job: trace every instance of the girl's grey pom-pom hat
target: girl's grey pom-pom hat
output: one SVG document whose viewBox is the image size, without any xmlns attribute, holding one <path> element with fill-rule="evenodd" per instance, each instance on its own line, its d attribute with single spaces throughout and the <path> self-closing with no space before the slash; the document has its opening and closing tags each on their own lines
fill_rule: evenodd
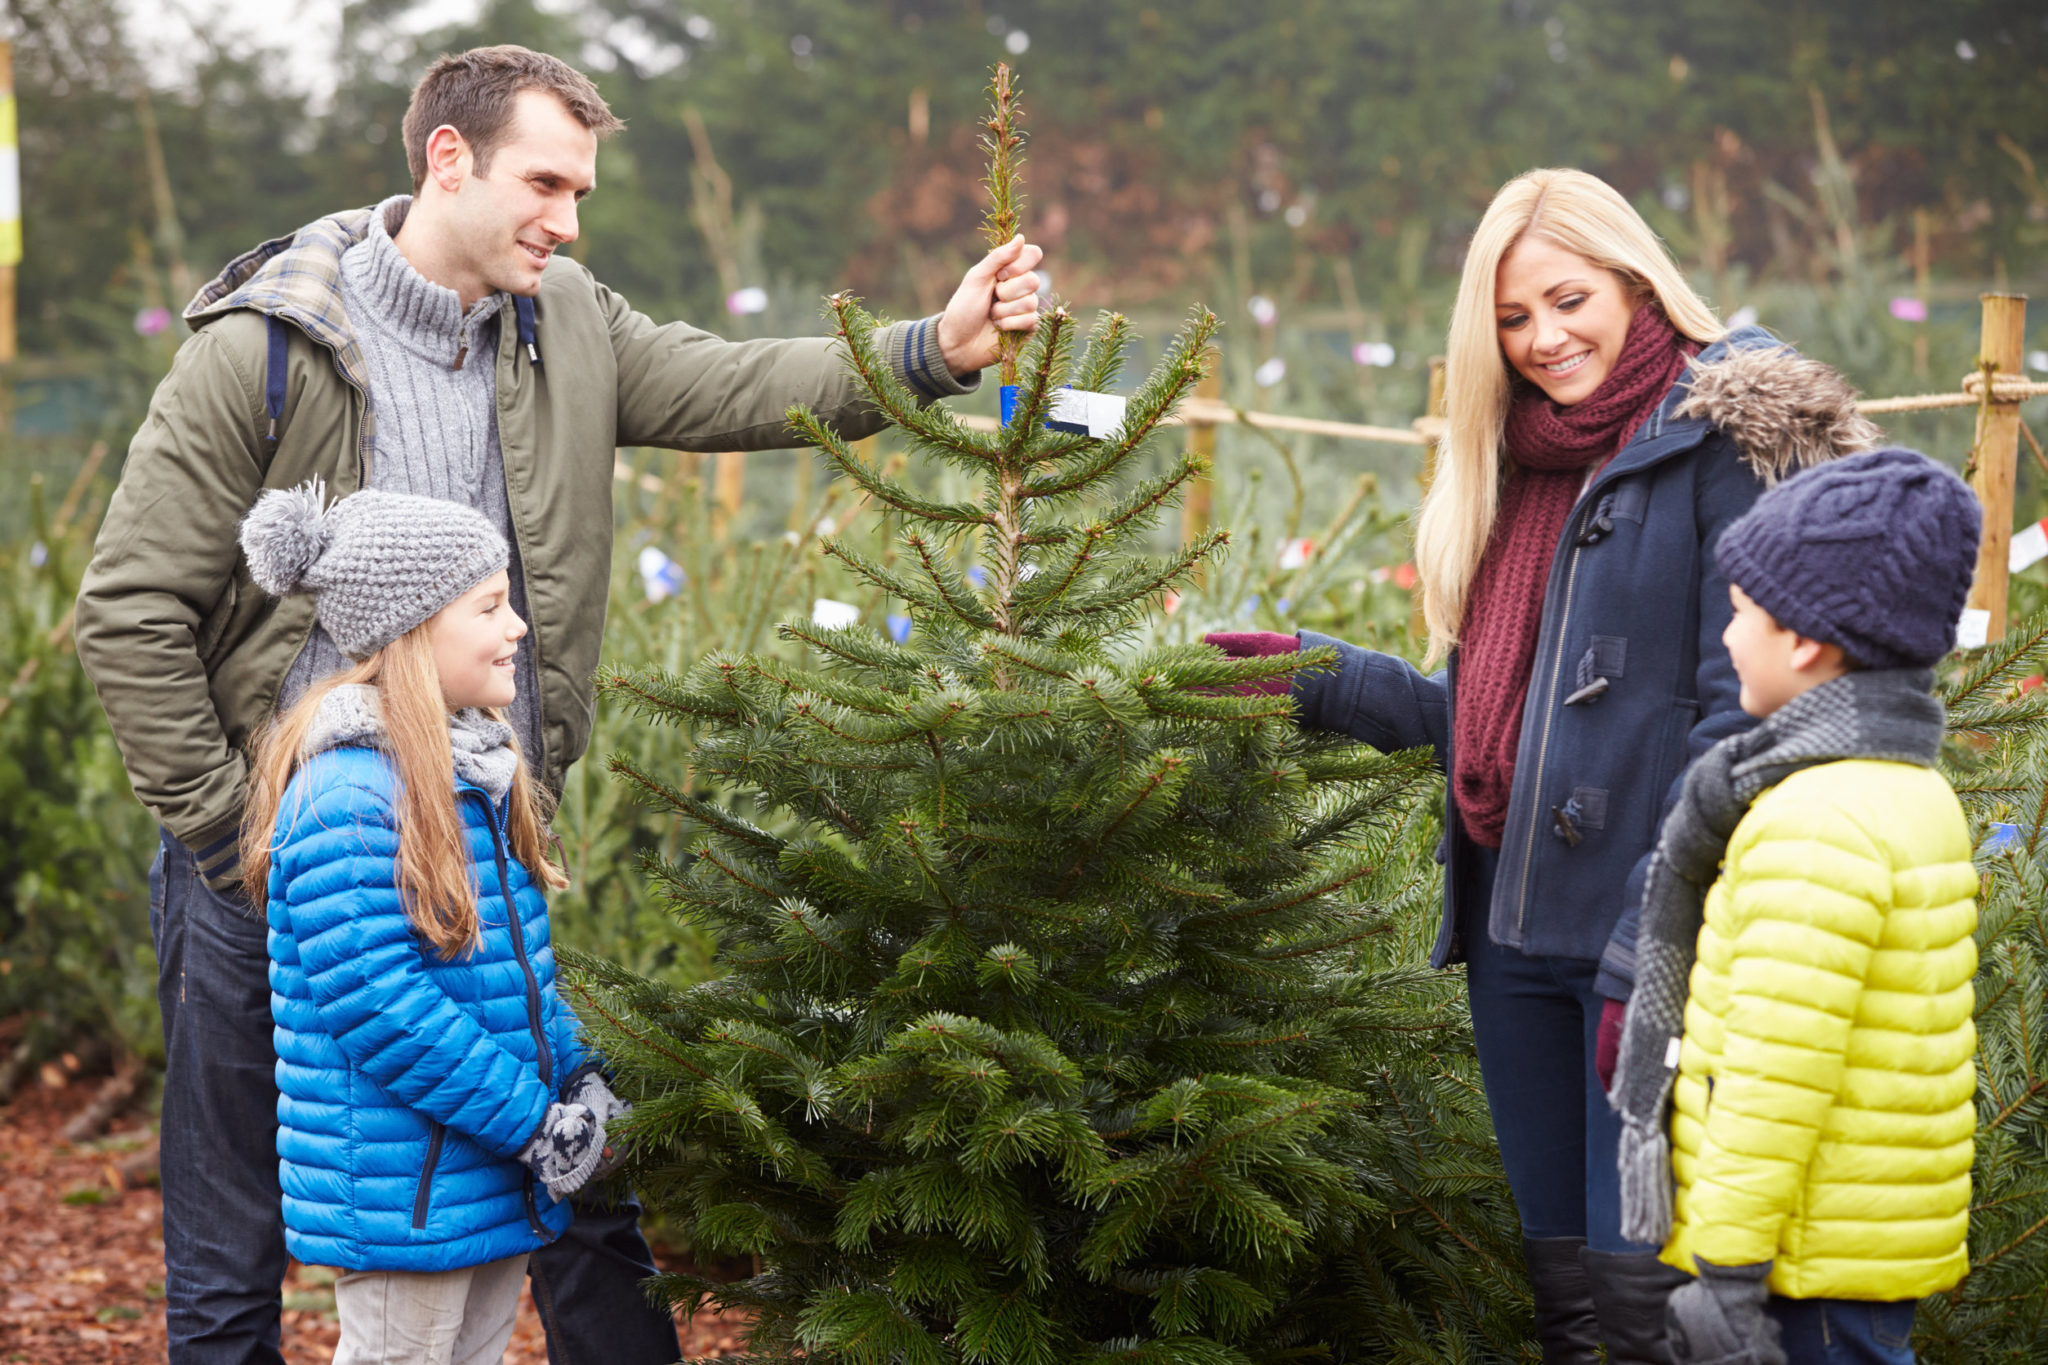
<svg viewBox="0 0 2048 1365">
<path fill-rule="evenodd" d="M 483 514 L 461 504 L 410 494 L 365 489 L 327 505 L 322 483 L 317 479 L 296 487 L 265 492 L 240 524 L 240 541 L 255 583 L 272 596 L 313 593 L 318 621 L 344 655 L 360 661 L 406 633 L 510 563 L 506 540 Z"/>
</svg>

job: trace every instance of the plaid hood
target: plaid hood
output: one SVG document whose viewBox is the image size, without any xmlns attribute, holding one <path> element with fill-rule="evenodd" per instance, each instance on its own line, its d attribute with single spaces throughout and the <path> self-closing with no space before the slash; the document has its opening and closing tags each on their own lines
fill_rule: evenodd
<svg viewBox="0 0 2048 1365">
<path fill-rule="evenodd" d="M 195 331 L 227 312 L 246 309 L 288 321 L 333 352 L 343 377 L 361 391 L 367 392 L 368 380 L 364 360 L 348 324 L 339 289 L 341 256 L 368 235 L 373 207 L 327 215 L 286 236 L 268 241 L 235 258 L 193 298 L 183 316 Z"/>
</svg>

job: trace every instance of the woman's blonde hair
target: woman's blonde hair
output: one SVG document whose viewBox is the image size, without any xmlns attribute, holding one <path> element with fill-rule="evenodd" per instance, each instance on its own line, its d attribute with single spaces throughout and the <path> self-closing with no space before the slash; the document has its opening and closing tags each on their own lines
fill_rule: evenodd
<svg viewBox="0 0 2048 1365">
<path fill-rule="evenodd" d="M 413 925 L 446 959 L 475 944 L 478 936 L 477 890 L 469 875 L 469 856 L 455 794 L 448 712 L 435 664 L 426 622 L 351 668 L 315 684 L 261 736 L 254 752 L 252 791 L 241 832 L 244 887 L 255 904 L 265 901 L 278 812 L 291 778 L 304 761 L 302 749 L 323 700 L 338 686 L 367 683 L 375 686 L 384 738 L 380 746 L 398 776 L 396 819 L 399 841 L 396 883 Z M 550 855 L 544 802 L 522 759 L 517 765 L 507 805 L 507 833 L 512 853 L 536 880 L 553 890 L 568 886 L 568 878 Z"/>
<path fill-rule="evenodd" d="M 1495 310 L 1496 277 L 1500 261 L 1524 236 L 1538 235 L 1618 275 L 1639 300 L 1654 299 L 1680 334 L 1703 345 L 1720 339 L 1727 329 L 1688 283 L 1660 239 L 1620 193 L 1595 176 L 1573 169 L 1538 169 L 1514 178 L 1497 193 L 1479 224 L 1466 256 L 1446 344 L 1446 429 L 1439 444 L 1433 480 L 1418 517 L 1416 557 L 1429 636 L 1429 660 L 1440 660 L 1456 645 L 1467 605 L 1469 590 L 1493 529 L 1503 471 L 1503 434 L 1514 379 L 1499 342 Z"/>
</svg>

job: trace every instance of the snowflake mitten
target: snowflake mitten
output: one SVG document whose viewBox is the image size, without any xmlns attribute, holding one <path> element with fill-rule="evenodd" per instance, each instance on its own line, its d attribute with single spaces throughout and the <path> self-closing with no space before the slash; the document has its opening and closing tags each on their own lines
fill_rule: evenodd
<svg viewBox="0 0 2048 1365">
<path fill-rule="evenodd" d="M 538 1130 L 517 1156 L 543 1183 L 556 1200 L 564 1200 L 592 1179 L 602 1159 L 604 1144 L 603 1123 L 589 1106 L 581 1103 L 555 1102 L 549 1108 Z"/>
</svg>

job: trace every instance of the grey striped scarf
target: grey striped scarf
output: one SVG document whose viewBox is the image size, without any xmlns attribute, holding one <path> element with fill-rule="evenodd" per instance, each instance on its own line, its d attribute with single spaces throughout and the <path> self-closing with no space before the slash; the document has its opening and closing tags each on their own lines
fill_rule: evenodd
<svg viewBox="0 0 2048 1365">
<path fill-rule="evenodd" d="M 1879 759 L 1933 767 L 1942 741 L 1945 713 L 1933 695 L 1931 670 L 1907 668 L 1855 672 L 1807 690 L 1746 732 L 1720 741 L 1688 770 L 1679 800 L 1663 824 L 1646 876 L 1635 979 L 1609 1099 L 1624 1123 L 1618 1156 L 1623 1235 L 1635 1242 L 1663 1244 L 1673 1220 L 1673 1179 L 1667 1130 L 1668 1106 L 1677 1070 L 1687 996 L 1707 890 L 1719 874 L 1727 842 L 1756 797 L 1800 768 L 1846 759 Z"/>
</svg>

